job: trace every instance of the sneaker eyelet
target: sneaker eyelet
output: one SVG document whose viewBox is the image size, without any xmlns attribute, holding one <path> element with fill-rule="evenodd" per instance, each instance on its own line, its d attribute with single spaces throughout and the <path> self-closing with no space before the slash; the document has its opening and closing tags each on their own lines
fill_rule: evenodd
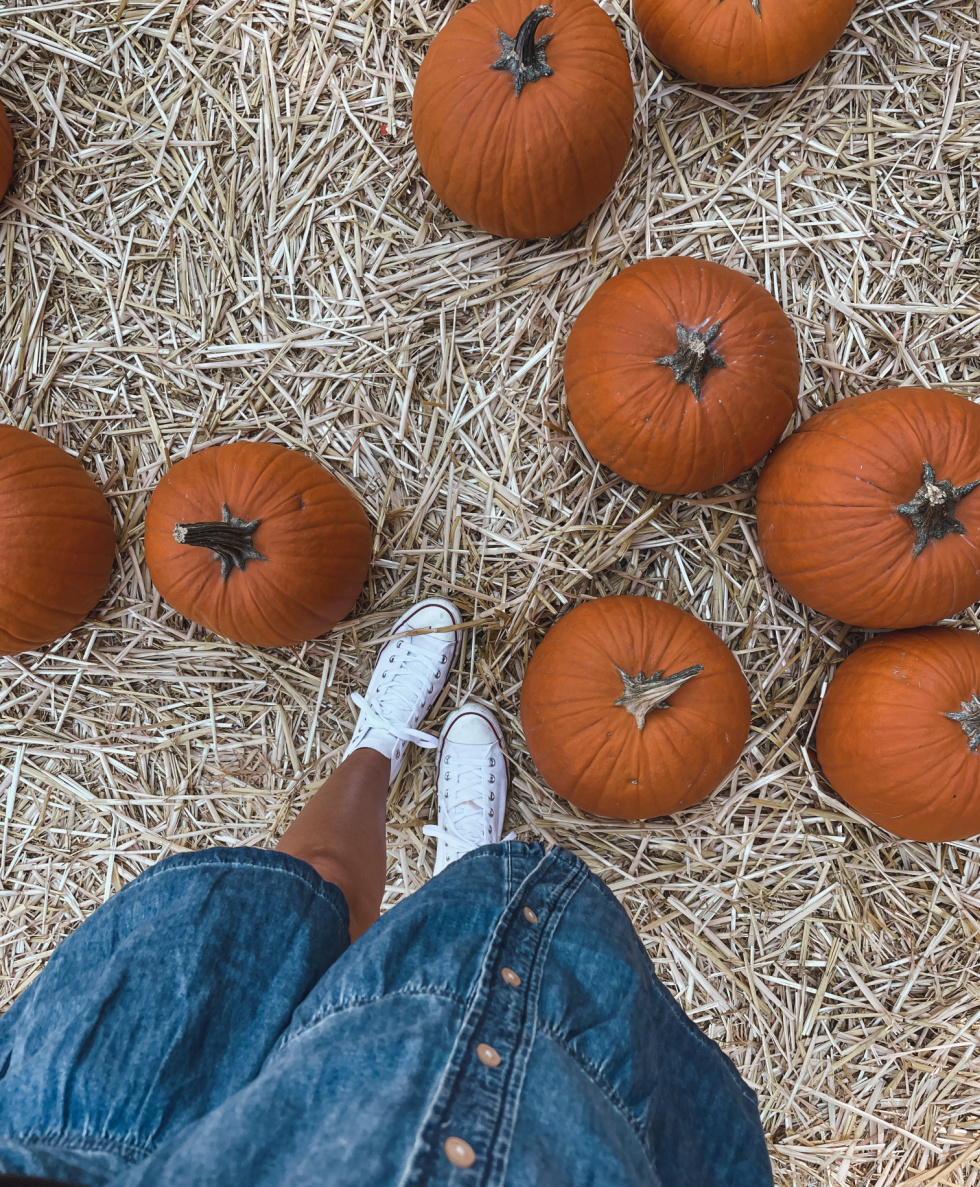
<svg viewBox="0 0 980 1187">
<path fill-rule="evenodd" d="M 489 811 L 489 815 L 492 816 L 494 815 L 494 811 L 492 807 Z"/>
<path fill-rule="evenodd" d="M 490 777 L 489 775 L 489 782 L 491 783 L 495 783 L 495 776 L 491 775 Z"/>
<path fill-rule="evenodd" d="M 489 795 L 489 798 L 492 802 L 495 798 L 494 793 L 491 792 Z"/>
<path fill-rule="evenodd" d="M 495 764 L 495 759 L 491 758 L 489 760 L 489 766 L 494 768 Z"/>
</svg>

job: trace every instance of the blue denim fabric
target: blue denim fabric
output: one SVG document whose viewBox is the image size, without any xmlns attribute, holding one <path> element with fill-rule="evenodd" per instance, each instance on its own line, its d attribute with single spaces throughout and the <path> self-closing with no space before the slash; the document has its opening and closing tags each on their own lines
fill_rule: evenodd
<svg viewBox="0 0 980 1187">
<path fill-rule="evenodd" d="M 0 1169 L 95 1185 L 163 1187 L 417 1187 L 443 1184 L 488 1187 L 768 1187 L 772 1180 L 754 1096 L 719 1049 L 691 1023 L 657 980 L 626 915 L 607 888 L 567 851 L 513 842 L 482 848 L 466 856 L 390 912 L 350 947 L 344 896 L 305 863 L 281 854 L 251 849 L 215 850 L 165 860 L 115 895 L 58 948 L 47 968 L 0 1021 Z M 442 1148 L 448 1136 L 463 1138 L 477 1154 L 469 1169 L 452 1166 Z M 499 1067 L 487 1067 L 475 1055 L 478 1043 L 490 1043 L 500 1055 Z M 502 967 L 517 973 L 517 986 L 502 979 Z"/>
</svg>

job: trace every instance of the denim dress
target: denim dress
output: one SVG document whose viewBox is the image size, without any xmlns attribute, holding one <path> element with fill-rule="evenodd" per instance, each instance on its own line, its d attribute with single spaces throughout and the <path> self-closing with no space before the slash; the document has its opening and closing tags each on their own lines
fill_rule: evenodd
<svg viewBox="0 0 980 1187">
<path fill-rule="evenodd" d="M 581 861 L 561 849 L 511 841 L 474 850 L 395 907 L 351 946 L 344 895 L 298 858 L 253 848 L 217 849 L 165 859 L 121 890 L 59 946 L 41 975 L 0 1019 L 0 1171 L 112 1187 L 431 1187 L 767 1187 L 773 1182 L 754 1095 L 716 1045 L 698 1030 L 654 976 L 648 957 L 618 901 Z"/>
</svg>

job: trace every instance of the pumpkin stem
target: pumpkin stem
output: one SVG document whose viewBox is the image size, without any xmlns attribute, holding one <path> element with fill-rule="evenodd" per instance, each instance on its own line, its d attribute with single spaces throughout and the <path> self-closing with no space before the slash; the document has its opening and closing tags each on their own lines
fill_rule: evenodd
<svg viewBox="0 0 980 1187">
<path fill-rule="evenodd" d="M 671 356 L 661 357 L 655 360 L 658 364 L 670 367 L 673 372 L 676 383 L 688 385 L 698 401 L 702 400 L 702 386 L 704 378 L 712 368 L 726 368 L 725 360 L 710 348 L 721 330 L 721 322 L 717 322 L 705 332 L 688 328 L 678 323 L 676 327 L 678 350 Z"/>
<path fill-rule="evenodd" d="M 961 701 L 961 711 L 957 713 L 943 713 L 946 717 L 960 724 L 967 739 L 969 749 L 975 753 L 980 747 L 980 699 L 975 692 L 970 701 Z"/>
<path fill-rule="evenodd" d="M 244 572 L 248 560 L 267 560 L 254 547 L 253 534 L 263 520 L 259 519 L 248 522 L 230 514 L 227 504 L 222 505 L 222 521 L 176 524 L 173 531 L 174 539 L 179 543 L 211 549 L 215 560 L 220 561 L 222 581 L 227 581 L 233 567 Z"/>
<path fill-rule="evenodd" d="M 655 708 L 665 709 L 671 707 L 666 698 L 693 677 L 703 671 L 703 665 L 696 664 L 665 678 L 663 668 L 648 677 L 642 670 L 632 677 L 617 666 L 617 671 L 623 681 L 624 694 L 613 703 L 623 707 L 635 718 L 638 729 L 642 730 L 648 713 Z"/>
<path fill-rule="evenodd" d="M 936 481 L 935 470 L 926 460 L 923 464 L 923 483 L 911 500 L 896 507 L 897 512 L 909 519 L 917 532 L 912 555 L 917 557 L 931 540 L 942 540 L 947 534 L 966 534 L 966 527 L 957 520 L 954 513 L 960 500 L 980 485 L 979 480 L 957 488 L 947 479 Z"/>
<path fill-rule="evenodd" d="M 550 5 L 542 5 L 535 8 L 522 23 L 516 37 L 512 38 L 498 28 L 498 34 L 501 50 L 501 58 L 491 65 L 491 69 L 510 71 L 514 77 L 515 96 L 519 97 L 523 88 L 527 84 L 552 75 L 554 71 L 547 63 L 545 49 L 552 36 L 548 34 L 535 41 L 535 33 L 541 21 L 555 16 Z"/>
</svg>

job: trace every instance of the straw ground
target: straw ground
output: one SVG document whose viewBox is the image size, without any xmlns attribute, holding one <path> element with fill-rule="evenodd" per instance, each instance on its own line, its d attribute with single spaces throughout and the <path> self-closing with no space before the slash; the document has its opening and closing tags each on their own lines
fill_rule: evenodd
<svg viewBox="0 0 980 1187">
<path fill-rule="evenodd" d="M 15 127 L 18 171 L 1 213 L 0 412 L 76 453 L 105 489 L 117 519 L 118 563 L 108 598 L 81 628 L 51 648 L 0 662 L 3 1004 L 22 993 L 60 940 L 111 893 L 161 857 L 207 845 L 269 844 L 343 752 L 357 690 L 397 613 L 424 593 L 454 597 L 466 614 L 463 655 L 437 719 L 469 692 L 497 705 L 514 751 L 511 823 L 521 836 L 565 843 L 607 880 L 631 914 L 660 976 L 757 1089 L 779 1184 L 980 1184 L 980 846 L 905 844 L 857 819 L 826 787 L 808 747 L 825 682 L 862 634 L 804 610 L 774 584 L 759 560 L 753 514 L 754 475 L 692 498 L 663 498 L 629 486 L 593 463 L 573 437 L 564 411 L 560 364 L 567 328 L 597 284 L 625 265 L 656 253 L 704 255 L 757 276 L 793 316 L 805 365 L 799 416 L 880 385 L 931 384 L 974 395 L 980 385 L 980 231 L 977 227 L 980 41 L 974 0 L 861 0 L 845 38 L 807 78 L 762 93 L 710 92 L 669 74 L 643 48 L 628 8 L 608 3 L 630 51 L 637 101 L 633 150 L 614 195 L 587 223 L 553 242 L 502 243 L 459 224 L 434 198 L 418 170 L 409 128 L 412 82 L 426 45 L 457 5 L 429 0 L 161 2 L 13 2 L 0 15 L 0 94 Z M 680 818 L 623 824 L 584 817 L 552 793 L 528 763 L 517 715 L 522 673 L 538 638 L 563 610 L 581 600 L 619 591 L 662 596 L 700 615 L 737 651 L 753 690 L 753 734 L 730 784 Z M 142 564 L 141 523 L 149 492 L 169 464 L 201 446 L 241 438 L 276 440 L 319 457 L 363 499 L 377 531 L 373 576 L 353 615 L 332 634 L 292 652 L 257 652 L 206 635 L 160 602 Z M 434 853 L 420 832 L 433 813 L 433 764 L 418 755 L 391 794 L 389 904 L 428 878 Z"/>
</svg>

